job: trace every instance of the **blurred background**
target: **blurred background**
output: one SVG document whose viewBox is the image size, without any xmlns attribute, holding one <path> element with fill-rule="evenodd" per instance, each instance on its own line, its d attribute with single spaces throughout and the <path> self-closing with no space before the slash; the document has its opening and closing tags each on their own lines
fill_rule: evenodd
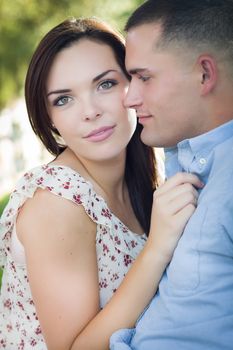
<svg viewBox="0 0 233 350">
<path fill-rule="evenodd" d="M 123 32 L 124 25 L 130 13 L 139 5 L 144 2 L 141 0 L 0 0 L 0 104 L 0 215 L 8 199 L 9 193 L 13 188 L 15 183 L 25 170 L 52 159 L 52 158 L 41 145 L 31 130 L 27 117 L 26 109 L 24 101 L 24 81 L 26 72 L 31 56 L 41 37 L 54 26 L 62 21 L 66 18 L 72 16 L 76 17 L 95 16 L 103 19 Z"/>
</svg>

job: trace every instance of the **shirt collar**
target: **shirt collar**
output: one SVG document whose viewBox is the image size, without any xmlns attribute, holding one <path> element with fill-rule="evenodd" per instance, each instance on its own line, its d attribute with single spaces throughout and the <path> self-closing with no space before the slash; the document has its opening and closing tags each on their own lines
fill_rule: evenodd
<svg viewBox="0 0 233 350">
<path fill-rule="evenodd" d="M 233 136 L 233 120 L 230 121 L 204 134 L 195 137 L 188 140 L 181 141 L 178 145 L 178 149 L 184 145 L 182 144 L 188 142 L 192 151 L 193 154 L 196 155 L 201 152 L 205 151 L 205 153 L 209 153 L 214 147 L 221 143 L 228 138 Z"/>
<path fill-rule="evenodd" d="M 208 174 L 212 164 L 212 159 L 213 149 L 227 139 L 233 136 L 233 120 L 228 122 L 204 134 L 195 137 L 190 139 L 183 140 L 175 147 L 165 149 L 165 153 L 166 163 L 165 161 L 166 176 L 169 177 L 173 175 L 178 172 L 182 171 L 191 172 L 204 177 L 208 176 Z"/>
</svg>

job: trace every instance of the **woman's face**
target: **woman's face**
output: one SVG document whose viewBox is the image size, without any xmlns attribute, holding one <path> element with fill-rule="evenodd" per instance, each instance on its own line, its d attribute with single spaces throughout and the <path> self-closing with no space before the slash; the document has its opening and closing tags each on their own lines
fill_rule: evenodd
<svg viewBox="0 0 233 350">
<path fill-rule="evenodd" d="M 136 117 L 135 112 L 131 109 L 125 109 L 123 102 L 128 89 L 129 82 L 121 70 L 110 47 L 104 44 L 98 43 L 84 39 L 58 53 L 54 60 L 48 76 L 47 85 L 47 104 L 48 112 L 53 123 L 59 132 L 66 144 L 76 155 L 86 159 L 97 161 L 102 161 L 114 158 L 120 155 L 125 149 L 136 127 Z"/>
</svg>

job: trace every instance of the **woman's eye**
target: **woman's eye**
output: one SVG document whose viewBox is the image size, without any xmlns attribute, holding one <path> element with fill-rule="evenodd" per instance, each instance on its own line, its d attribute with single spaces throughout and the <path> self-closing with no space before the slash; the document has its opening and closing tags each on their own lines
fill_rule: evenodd
<svg viewBox="0 0 233 350">
<path fill-rule="evenodd" d="M 117 84 L 117 82 L 112 80 L 109 80 L 105 81 L 99 84 L 98 88 L 102 90 L 106 90 L 110 89 Z"/>
<path fill-rule="evenodd" d="M 59 97 L 54 101 L 54 105 L 57 106 L 63 106 L 67 104 L 71 99 L 71 97 L 67 96 L 61 96 Z"/>
</svg>

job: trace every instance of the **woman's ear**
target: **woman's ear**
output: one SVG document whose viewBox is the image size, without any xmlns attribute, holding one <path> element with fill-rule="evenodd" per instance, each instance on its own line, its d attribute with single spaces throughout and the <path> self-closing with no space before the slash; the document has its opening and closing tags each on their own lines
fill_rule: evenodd
<svg viewBox="0 0 233 350">
<path fill-rule="evenodd" d="M 215 88 L 217 80 L 217 65 L 214 59 L 209 55 L 201 55 L 198 60 L 199 71 L 200 73 L 201 95 L 205 95 L 209 93 Z"/>
</svg>

